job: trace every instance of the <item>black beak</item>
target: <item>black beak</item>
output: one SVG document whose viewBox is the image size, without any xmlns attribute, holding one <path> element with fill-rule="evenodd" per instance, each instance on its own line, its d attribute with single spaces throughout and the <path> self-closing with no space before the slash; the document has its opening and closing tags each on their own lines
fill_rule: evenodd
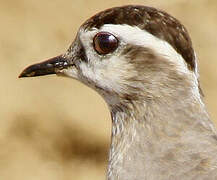
<svg viewBox="0 0 217 180">
<path fill-rule="evenodd" d="M 42 76 L 44 75 L 55 74 L 59 71 L 69 66 L 71 66 L 70 65 L 65 58 L 60 55 L 60 56 L 55 57 L 47 60 L 40 63 L 35 64 L 31 65 L 25 69 L 23 71 L 19 76 L 19 78 L 26 77 Z"/>
</svg>

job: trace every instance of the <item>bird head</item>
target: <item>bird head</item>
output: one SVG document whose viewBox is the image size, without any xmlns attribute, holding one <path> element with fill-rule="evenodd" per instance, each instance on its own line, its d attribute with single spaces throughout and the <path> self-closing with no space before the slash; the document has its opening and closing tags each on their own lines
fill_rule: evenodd
<svg viewBox="0 0 217 180">
<path fill-rule="evenodd" d="M 59 56 L 50 59 L 27 67 L 18 77 L 29 77 L 53 74 L 70 77 L 79 81 L 94 89 L 102 95 L 109 104 L 114 104 L 120 101 L 131 101 L 141 99 L 146 99 L 163 97 L 168 96 L 178 96 L 186 93 L 186 89 L 189 91 L 199 90 L 196 59 L 190 38 L 184 26 L 176 19 L 164 12 L 153 8 L 142 6 L 123 6 L 109 9 L 99 13 L 92 17 L 82 24 L 78 31 L 77 36 L 67 51 Z"/>
</svg>

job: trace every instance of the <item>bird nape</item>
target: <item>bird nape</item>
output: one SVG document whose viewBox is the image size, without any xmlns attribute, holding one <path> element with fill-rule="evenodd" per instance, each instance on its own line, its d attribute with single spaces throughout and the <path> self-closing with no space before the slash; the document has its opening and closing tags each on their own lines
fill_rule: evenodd
<svg viewBox="0 0 217 180">
<path fill-rule="evenodd" d="M 144 179 L 151 180 L 203 180 L 207 179 L 212 180 L 217 179 L 217 141 L 216 130 L 207 113 L 200 90 L 197 66 L 197 61 L 191 40 L 185 27 L 176 19 L 167 13 L 150 7 L 129 5 L 109 9 L 101 12 L 92 17 L 82 24 L 75 39 L 67 51 L 61 55 L 43 62 L 29 66 L 18 77 L 29 77 L 54 74 L 73 78 L 96 90 L 104 99 L 108 105 L 111 112 L 112 122 L 112 133 L 107 176 L 107 180 L 140 180 Z"/>
</svg>

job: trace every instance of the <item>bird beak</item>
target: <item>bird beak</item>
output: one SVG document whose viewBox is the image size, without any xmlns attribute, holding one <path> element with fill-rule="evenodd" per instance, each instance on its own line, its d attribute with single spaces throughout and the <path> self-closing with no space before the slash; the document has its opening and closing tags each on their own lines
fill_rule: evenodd
<svg viewBox="0 0 217 180">
<path fill-rule="evenodd" d="M 61 70 L 70 66 L 69 62 L 61 55 L 56 57 L 55 57 L 39 63 L 31 65 L 24 69 L 20 75 L 19 74 L 19 78 L 26 77 L 43 76 L 43 75 L 56 74 L 61 71 Z"/>
</svg>

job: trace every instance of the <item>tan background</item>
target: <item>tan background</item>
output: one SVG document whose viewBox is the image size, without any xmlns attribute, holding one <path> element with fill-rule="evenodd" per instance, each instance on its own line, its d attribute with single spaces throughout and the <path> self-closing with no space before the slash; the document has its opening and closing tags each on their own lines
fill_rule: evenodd
<svg viewBox="0 0 217 180">
<path fill-rule="evenodd" d="M 217 61 L 216 57 L 217 47 L 217 0 L 154 0 L 133 1 L 121 0 L 109 0 L 105 1 L 94 0 L 0 0 L 0 107 L 0 180 L 92 180 L 105 179 L 107 152 L 110 136 L 110 129 L 111 125 L 110 116 L 105 103 L 98 94 L 76 81 L 52 76 L 24 79 L 17 79 L 18 75 L 24 67 L 35 62 L 57 55 L 65 51 L 75 36 L 77 30 L 82 22 L 97 12 L 113 6 L 128 4 L 140 4 L 153 6 L 163 9 L 181 20 L 190 32 L 199 60 L 202 86 L 204 90 L 209 111 L 213 120 L 217 123 L 217 69 Z"/>
</svg>

